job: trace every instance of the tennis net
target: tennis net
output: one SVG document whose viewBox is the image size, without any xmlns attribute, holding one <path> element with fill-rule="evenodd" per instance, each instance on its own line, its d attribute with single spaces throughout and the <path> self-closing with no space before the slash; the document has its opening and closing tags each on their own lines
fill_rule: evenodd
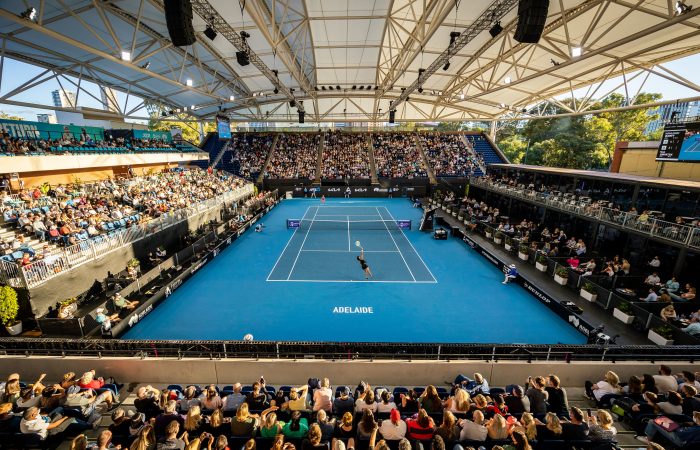
<svg viewBox="0 0 700 450">
<path fill-rule="evenodd" d="M 388 231 L 410 230 L 412 226 L 411 219 L 383 220 L 323 220 L 301 219 L 287 219 L 287 228 L 297 228 L 303 231 L 318 231 L 349 230 L 371 230 Z"/>
</svg>

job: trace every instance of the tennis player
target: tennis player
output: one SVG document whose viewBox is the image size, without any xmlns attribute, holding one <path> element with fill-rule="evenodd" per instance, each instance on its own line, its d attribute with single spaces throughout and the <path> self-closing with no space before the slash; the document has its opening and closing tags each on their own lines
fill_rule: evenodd
<svg viewBox="0 0 700 450">
<path fill-rule="evenodd" d="M 325 201 L 326 201 L 325 195 L 322 195 L 320 201 L 322 206 L 325 205 Z"/>
<path fill-rule="evenodd" d="M 366 280 L 373 277 L 373 275 L 371 271 L 364 258 L 364 250 L 365 249 L 361 248 L 361 253 L 358 257 L 357 255 L 357 260 L 360 262 L 362 270 L 364 271 Z"/>
</svg>

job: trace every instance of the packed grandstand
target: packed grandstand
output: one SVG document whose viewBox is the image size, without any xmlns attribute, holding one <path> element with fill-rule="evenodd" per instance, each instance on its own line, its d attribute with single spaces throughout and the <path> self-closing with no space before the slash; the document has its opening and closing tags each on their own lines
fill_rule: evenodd
<svg viewBox="0 0 700 450">
<path fill-rule="evenodd" d="M 383 0 L 236 2 L 209 0 L 88 2 L 27 0 L 0 5 L 0 376 L 0 449 L 141 450 L 688 450 L 700 448 L 700 302 L 697 295 L 700 260 L 700 161 L 690 139 L 700 130 L 700 104 L 696 71 L 700 9 L 689 1 L 489 0 L 484 2 Z"/>
</svg>

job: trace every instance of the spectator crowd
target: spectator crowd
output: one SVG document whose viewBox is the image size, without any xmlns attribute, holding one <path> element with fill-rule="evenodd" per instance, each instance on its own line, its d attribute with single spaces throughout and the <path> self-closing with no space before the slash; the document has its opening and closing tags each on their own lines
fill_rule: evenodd
<svg viewBox="0 0 700 450">
<path fill-rule="evenodd" d="M 238 133 L 233 135 L 231 140 L 228 144 L 229 148 L 233 153 L 231 160 L 232 165 L 237 168 L 237 175 L 249 179 L 255 179 L 261 171 L 271 147 L 273 140 L 272 135 L 266 134 L 253 134 L 249 133 L 243 134 Z"/>
<path fill-rule="evenodd" d="M 436 176 L 444 176 L 467 177 L 473 174 L 478 166 L 478 159 L 481 157 L 465 144 L 461 134 L 433 133 L 420 133 L 419 135 L 425 151 Z"/>
<path fill-rule="evenodd" d="M 298 178 L 315 179 L 318 160 L 318 151 L 319 135 L 316 133 L 281 133 L 274 152 L 267 167 L 266 178 L 279 179 L 291 179 Z"/>
<path fill-rule="evenodd" d="M 415 144 L 413 135 L 408 133 L 374 133 L 372 136 L 375 163 L 378 176 L 384 178 L 409 178 L 426 177 L 427 173 L 422 162 L 422 158 L 419 150 Z"/>
<path fill-rule="evenodd" d="M 700 439 L 700 407 L 698 374 L 687 370 L 674 375 L 667 366 L 660 366 L 658 375 L 633 376 L 623 384 L 614 372 L 608 372 L 596 383 L 586 381 L 585 396 L 597 402 L 596 412 L 571 405 L 567 391 L 556 374 L 532 376 L 520 383 L 494 388 L 482 374 L 458 375 L 444 387 L 429 386 L 412 388 L 373 386 L 362 380 L 356 387 L 332 386 L 328 378 L 310 378 L 305 385 L 272 387 L 262 377 L 246 387 L 238 383 L 227 386 L 170 385 L 162 389 L 147 385 L 136 386 L 133 407 L 121 404 L 123 386 L 92 371 L 83 374 L 67 373 L 55 384 L 44 384 L 44 374 L 32 383 L 21 382 L 19 373 L 12 373 L 0 387 L 0 439 L 28 439 L 48 443 L 73 438 L 73 450 L 118 448 L 143 449 L 206 449 L 339 450 L 362 448 L 373 450 L 451 449 L 468 450 L 482 446 L 499 450 L 525 450 L 560 443 L 611 450 L 618 433 L 614 418 L 633 424 L 644 442 L 665 439 L 678 447 L 691 449 Z M 102 414 L 110 411 L 112 421 L 98 435 L 94 445 L 85 437 L 85 433 L 100 426 Z M 661 415 L 673 418 L 677 426 L 671 432 L 656 423 Z M 662 445 L 655 443 L 646 448 L 664 450 Z"/>
<path fill-rule="evenodd" d="M 324 141 L 321 178 L 327 179 L 370 178 L 370 164 L 367 146 L 367 135 L 363 133 L 352 133 L 337 131 L 324 133 Z"/>
</svg>

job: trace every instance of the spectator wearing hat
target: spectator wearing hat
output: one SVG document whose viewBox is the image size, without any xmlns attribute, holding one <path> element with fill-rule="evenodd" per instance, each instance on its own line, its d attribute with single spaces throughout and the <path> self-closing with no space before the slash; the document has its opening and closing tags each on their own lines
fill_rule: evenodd
<svg viewBox="0 0 700 450">
<path fill-rule="evenodd" d="M 224 405 L 223 407 L 224 411 L 233 411 L 237 410 L 240 405 L 245 402 L 246 396 L 241 393 L 242 387 L 240 383 L 235 383 L 233 386 L 233 392 L 224 398 Z"/>
<path fill-rule="evenodd" d="M 333 401 L 333 411 L 334 415 L 338 417 L 342 417 L 345 412 L 354 413 L 354 399 L 350 395 L 350 389 L 346 386 L 341 388 L 340 389 L 340 396 Z"/>
<path fill-rule="evenodd" d="M 113 444 L 118 445 L 127 446 L 131 439 L 130 438 L 129 429 L 131 420 L 131 416 L 129 415 L 129 411 L 122 408 L 116 408 L 111 415 L 112 423 L 110 424 L 108 429 L 112 432 L 113 440 Z"/>
<path fill-rule="evenodd" d="M 160 403 L 160 391 L 150 386 L 142 386 L 138 388 L 136 395 L 137 397 L 134 401 L 134 406 L 138 412 L 144 413 L 147 419 L 154 418 L 161 413 Z"/>
<path fill-rule="evenodd" d="M 521 414 L 526 412 L 530 412 L 530 402 L 528 397 L 524 395 L 523 387 L 516 385 L 511 388 L 510 394 L 505 397 L 504 399 L 510 413 L 514 415 Z"/>
</svg>

